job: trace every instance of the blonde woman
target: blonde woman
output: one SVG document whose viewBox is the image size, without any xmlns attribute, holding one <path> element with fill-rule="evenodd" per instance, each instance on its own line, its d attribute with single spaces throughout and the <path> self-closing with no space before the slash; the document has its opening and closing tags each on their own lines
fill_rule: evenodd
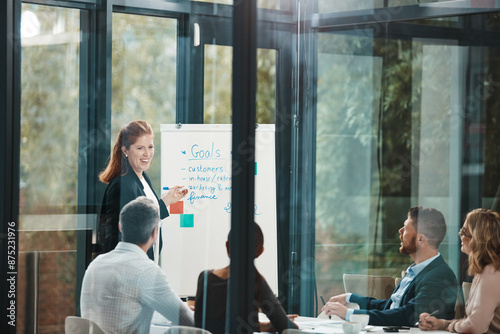
<svg viewBox="0 0 500 334">
<path fill-rule="evenodd" d="M 427 313 L 421 313 L 419 328 L 423 330 L 441 330 L 445 329 L 450 332 L 469 333 L 500 333 L 500 291 L 499 287 L 500 279 L 500 214 L 487 209 L 475 209 L 469 213 L 459 233 L 462 244 L 461 251 L 468 255 L 469 263 L 469 274 L 474 276 L 468 300 L 466 304 L 466 317 L 458 320 L 447 320 L 434 318 Z"/>
</svg>

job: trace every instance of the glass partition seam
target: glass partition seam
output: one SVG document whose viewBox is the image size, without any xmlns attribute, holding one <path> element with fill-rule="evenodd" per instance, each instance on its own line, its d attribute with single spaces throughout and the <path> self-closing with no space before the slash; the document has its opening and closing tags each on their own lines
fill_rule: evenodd
<svg viewBox="0 0 500 334">
<path fill-rule="evenodd" d="M 231 198 L 232 202 L 231 221 L 231 228 L 235 233 L 231 234 L 231 243 L 237 245 L 234 255 L 231 248 L 230 273 L 230 283 L 228 289 L 228 297 L 229 305 L 226 318 L 226 331 L 230 333 L 237 333 L 242 332 L 242 328 L 252 328 L 256 316 L 253 311 L 254 291 L 253 286 L 255 271 L 253 265 L 253 252 L 255 236 L 254 219 L 254 197 L 255 191 L 254 168 L 255 154 L 256 85 L 256 55 L 257 51 L 256 22 L 256 12 L 257 4 L 255 0 L 237 2 L 233 9 L 233 22 L 232 26 L 233 40 L 232 104 L 233 118 L 232 147 L 237 148 L 244 144 L 248 148 L 245 153 L 241 149 L 233 150 L 232 175 L 232 187 Z"/>
<path fill-rule="evenodd" d="M 292 115 L 292 110 L 294 105 L 292 97 L 294 90 L 292 57 L 293 51 L 293 37 L 292 30 L 290 29 L 283 32 L 283 37 L 278 40 L 287 41 L 282 43 L 278 49 L 277 72 L 278 81 L 277 86 L 276 117 L 276 158 L 277 180 L 277 203 L 278 245 L 278 271 L 281 279 L 278 280 L 279 299 L 288 313 L 291 313 L 291 304 L 289 284 L 289 279 L 284 278 L 289 276 L 290 260 L 290 252 L 291 202 L 291 194 L 290 175 L 292 174 L 291 165 L 292 146 L 290 140 L 294 127 Z"/>
<path fill-rule="evenodd" d="M 291 205 L 290 219 L 291 223 L 290 233 L 291 241 L 290 276 L 292 281 L 289 287 L 291 309 L 290 312 L 314 317 L 316 296 L 314 257 L 315 230 L 314 226 L 315 204 L 315 161 L 316 85 L 317 70 L 315 61 L 317 57 L 316 32 L 311 29 L 310 21 L 306 19 L 316 8 L 313 2 L 299 1 L 296 8 L 297 28 L 294 50 L 294 104 L 292 139 L 292 146 Z"/>
<path fill-rule="evenodd" d="M 111 37 L 112 31 L 111 18 L 112 4 L 111 0 L 104 0 L 95 10 L 82 12 L 80 20 L 80 26 L 82 38 L 80 48 L 80 101 L 79 120 L 80 124 L 78 180 L 78 223 L 77 238 L 75 305 L 76 315 L 80 316 L 80 294 L 83 277 L 92 257 L 92 252 L 100 252 L 93 240 L 97 238 L 98 229 L 96 215 L 99 209 L 103 191 L 103 187 L 96 182 L 98 174 L 105 162 L 109 153 L 110 124 L 111 106 Z"/>
</svg>

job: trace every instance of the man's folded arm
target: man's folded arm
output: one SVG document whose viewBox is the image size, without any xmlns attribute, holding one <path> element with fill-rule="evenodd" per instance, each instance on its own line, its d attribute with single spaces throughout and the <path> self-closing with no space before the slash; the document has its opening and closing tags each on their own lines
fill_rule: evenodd
<svg viewBox="0 0 500 334">
<path fill-rule="evenodd" d="M 418 319 L 419 314 L 425 312 L 430 313 L 438 309 L 438 317 L 449 319 L 453 318 L 453 311 L 456 298 L 456 281 L 453 273 L 444 271 L 435 275 L 427 277 L 420 282 L 415 282 L 416 286 L 411 289 L 415 288 L 417 292 L 408 291 L 405 295 L 409 300 L 402 299 L 403 305 L 397 308 L 383 310 L 388 300 L 377 300 L 360 296 L 351 297 L 351 302 L 359 303 L 361 310 L 355 310 L 354 314 L 360 313 L 370 315 L 370 324 L 377 325 L 408 326 L 413 326 Z M 364 301 L 366 307 L 361 306 Z M 417 295 L 412 298 L 411 296 L 416 294 Z"/>
<path fill-rule="evenodd" d="M 388 301 L 389 300 L 377 299 L 371 297 L 367 297 L 353 293 L 354 294 L 351 294 L 349 299 L 349 303 L 355 303 L 359 305 L 360 309 L 365 309 L 367 310 L 372 309 L 376 309 L 383 310 Z"/>
<path fill-rule="evenodd" d="M 366 314 L 370 315 L 370 324 L 375 325 L 410 326 L 409 314 L 413 313 L 413 305 L 409 304 L 399 308 L 393 309 L 385 309 L 388 302 L 385 298 L 380 300 L 355 294 L 351 294 L 350 303 L 356 303 L 360 306 L 360 310 L 354 310 L 354 314 Z"/>
<path fill-rule="evenodd" d="M 370 324 L 374 325 L 383 326 L 411 326 L 415 324 L 415 322 L 412 323 L 413 316 L 411 316 L 414 312 L 414 306 L 410 303 L 403 307 L 392 309 L 382 310 L 374 309 L 366 310 L 362 309 L 358 310 L 354 310 L 354 314 L 366 314 L 370 315 Z"/>
</svg>

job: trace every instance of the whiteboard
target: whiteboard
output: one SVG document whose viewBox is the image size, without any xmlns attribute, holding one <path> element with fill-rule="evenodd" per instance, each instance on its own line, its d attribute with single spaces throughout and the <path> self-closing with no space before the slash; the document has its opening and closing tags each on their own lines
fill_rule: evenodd
<svg viewBox="0 0 500 334">
<path fill-rule="evenodd" d="M 197 287 L 197 279 L 200 272 L 207 269 L 223 268 L 229 264 L 225 244 L 231 221 L 232 133 L 232 124 L 161 124 L 161 188 L 181 185 L 189 187 L 189 192 L 183 200 L 169 207 L 170 216 L 162 222 L 163 247 L 161 253 L 160 262 L 174 291 L 181 296 L 195 296 Z M 265 278 L 272 290 L 277 294 L 277 255 L 275 145 L 275 125 L 259 125 L 256 131 L 255 146 L 256 150 L 255 163 L 256 168 L 255 183 L 255 221 L 264 232 L 264 252 L 256 261 L 256 267 Z M 249 145 L 243 145 L 238 149 L 247 150 Z M 163 197 L 167 190 L 162 190 Z"/>
</svg>

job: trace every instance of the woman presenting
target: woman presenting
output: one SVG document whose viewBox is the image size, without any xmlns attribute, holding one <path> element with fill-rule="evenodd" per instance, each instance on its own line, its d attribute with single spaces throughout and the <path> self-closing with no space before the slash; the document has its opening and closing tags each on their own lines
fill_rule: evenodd
<svg viewBox="0 0 500 334">
<path fill-rule="evenodd" d="M 466 317 L 461 319 L 453 320 L 438 319 L 426 313 L 421 314 L 419 328 L 425 330 L 434 330 L 445 329 L 450 332 L 467 333 L 500 333 L 500 291 L 499 287 L 500 277 L 500 214 L 487 209 L 476 209 L 469 213 L 459 233 L 462 244 L 461 251 L 468 255 L 469 263 L 469 274 L 474 276 L 468 300 L 466 304 Z"/>
<path fill-rule="evenodd" d="M 122 127 L 115 142 L 107 167 L 99 175 L 99 181 L 108 184 L 103 197 L 100 216 L 100 223 L 104 228 L 104 251 L 107 252 L 115 248 L 121 238 L 121 234 L 118 229 L 119 215 L 121 210 L 126 204 L 140 196 L 146 196 L 158 204 L 161 220 L 169 216 L 167 206 L 178 201 L 188 193 L 187 189 L 180 190 L 181 186 L 173 186 L 161 200 L 156 196 L 146 172 L 150 165 L 154 155 L 154 135 L 151 125 L 143 120 L 130 122 Z M 148 256 L 156 261 L 161 247 L 161 232 L 159 240 L 148 252 Z"/>
</svg>

